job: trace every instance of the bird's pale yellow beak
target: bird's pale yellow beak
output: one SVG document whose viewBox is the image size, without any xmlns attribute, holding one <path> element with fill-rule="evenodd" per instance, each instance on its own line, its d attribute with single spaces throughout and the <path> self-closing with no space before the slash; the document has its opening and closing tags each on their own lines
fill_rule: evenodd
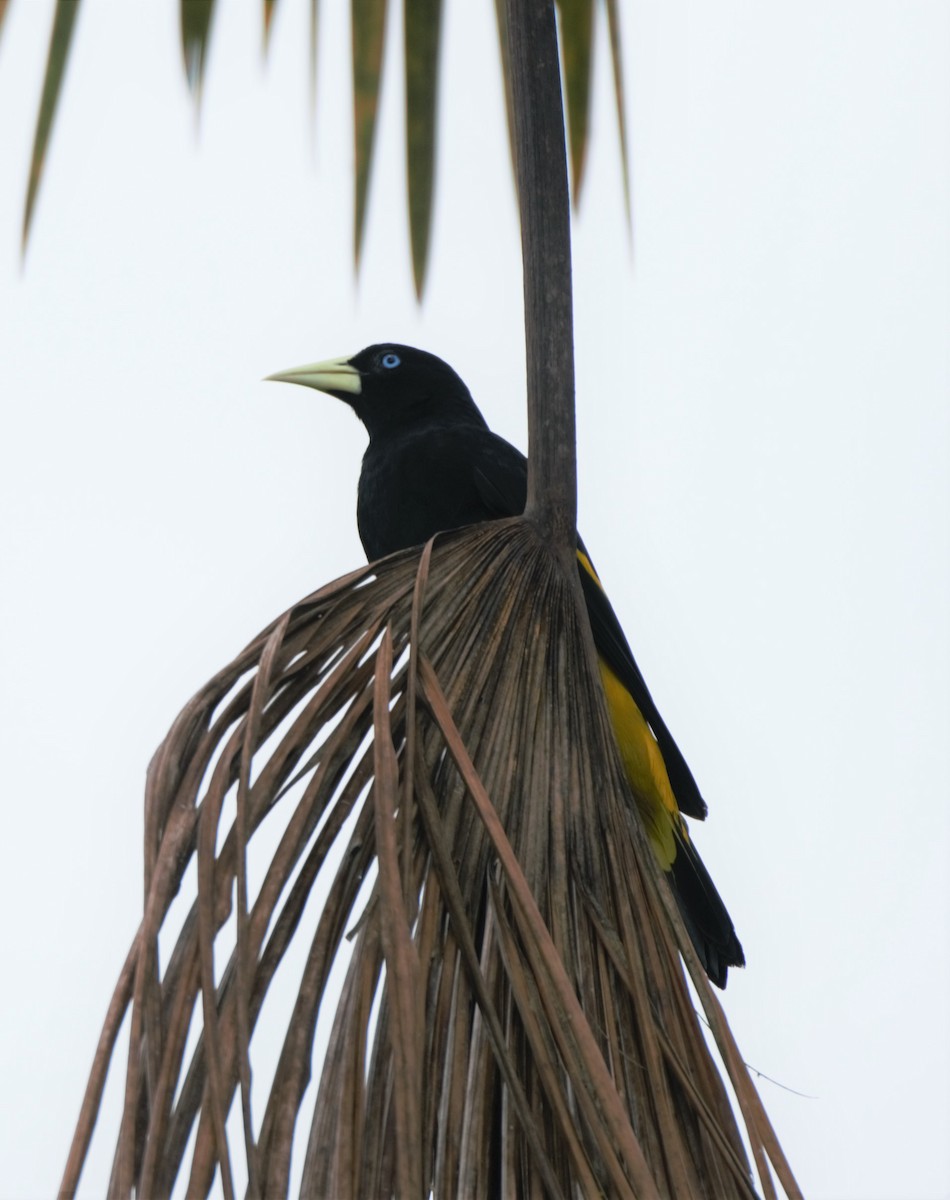
<svg viewBox="0 0 950 1200">
<path fill-rule="evenodd" d="M 267 376 L 266 380 L 294 383 L 310 387 L 330 394 L 343 393 L 359 395 L 362 390 L 360 373 L 352 366 L 347 358 L 339 358 L 297 367 Z"/>
</svg>

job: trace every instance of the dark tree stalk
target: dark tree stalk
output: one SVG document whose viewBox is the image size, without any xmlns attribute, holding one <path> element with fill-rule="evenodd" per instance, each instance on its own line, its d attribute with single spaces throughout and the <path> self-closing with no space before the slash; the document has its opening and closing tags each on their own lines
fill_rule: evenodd
<svg viewBox="0 0 950 1200">
<path fill-rule="evenodd" d="M 569 193 L 554 0 L 506 0 L 524 277 L 529 448 L 528 498 L 526 512 L 564 557 L 573 559 L 576 522 L 576 472 Z"/>
</svg>

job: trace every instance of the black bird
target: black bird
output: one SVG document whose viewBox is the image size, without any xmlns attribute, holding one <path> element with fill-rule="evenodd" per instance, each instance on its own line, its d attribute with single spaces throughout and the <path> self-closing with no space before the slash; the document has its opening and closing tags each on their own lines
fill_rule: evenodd
<svg viewBox="0 0 950 1200">
<path fill-rule="evenodd" d="M 427 541 L 433 534 L 488 520 L 520 515 L 526 504 L 527 466 L 524 454 L 490 431 L 465 384 L 448 364 L 430 353 L 398 344 L 377 344 L 349 358 L 334 359 L 275 374 L 268 378 L 311 386 L 348 403 L 370 434 L 359 481 L 357 512 L 360 537 L 369 561 Z M 724 988 L 729 966 L 744 966 L 744 956 L 731 919 L 691 841 L 682 813 L 703 820 L 707 810 L 692 774 L 655 705 L 581 540 L 577 542 L 579 573 L 599 657 L 602 680 L 623 764 L 658 860 L 669 875 L 694 946 L 712 982 Z"/>
</svg>

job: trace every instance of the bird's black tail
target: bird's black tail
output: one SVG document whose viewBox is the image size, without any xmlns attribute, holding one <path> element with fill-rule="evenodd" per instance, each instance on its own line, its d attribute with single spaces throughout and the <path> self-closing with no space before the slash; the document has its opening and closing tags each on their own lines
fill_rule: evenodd
<svg viewBox="0 0 950 1200">
<path fill-rule="evenodd" d="M 688 839 L 677 837 L 677 853 L 671 869 L 673 887 L 683 919 L 697 953 L 711 981 L 721 988 L 725 987 L 729 966 L 741 967 L 745 965 L 744 954 L 730 917 L 700 857 Z"/>
</svg>

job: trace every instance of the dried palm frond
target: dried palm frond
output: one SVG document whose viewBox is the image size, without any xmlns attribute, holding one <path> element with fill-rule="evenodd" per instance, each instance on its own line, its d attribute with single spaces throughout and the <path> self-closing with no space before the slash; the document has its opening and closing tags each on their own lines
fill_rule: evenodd
<svg viewBox="0 0 950 1200">
<path fill-rule="evenodd" d="M 756 1194 L 737 1124 L 688 992 L 683 962 L 705 1010 L 739 1105 L 764 1195 L 774 1195 L 767 1159 L 789 1196 L 798 1191 L 644 836 L 616 754 L 573 585 L 528 520 L 474 527 L 370 566 L 312 594 L 259 636 L 185 707 L 151 762 L 146 791 L 146 899 L 143 920 L 120 977 L 100 1042 L 61 1189 L 68 1196 L 76 1190 L 120 1025 L 131 1006 L 129 1059 L 110 1195 L 166 1196 L 185 1170 L 189 1196 L 206 1196 L 219 1169 L 225 1196 L 246 1176 L 249 1195 L 272 1197 L 288 1192 L 292 1153 L 303 1156 L 301 1196 L 749 1196 Z M 269 989 L 321 887 L 326 888 L 269 1091 L 253 1078 Z M 158 942 L 190 863 L 196 863 L 196 894 L 166 963 Z M 259 882 L 252 884 L 249 851 L 278 814 L 282 831 Z M 319 1076 L 309 1130 L 298 1120 L 313 1073 Z M 318 1017 L 334 1011 L 328 1046 L 314 1044 Z M 327 988 L 335 963 L 347 962 L 338 997 Z M 244 1138 L 234 1137 L 230 1110 L 243 1113 Z"/>
</svg>

